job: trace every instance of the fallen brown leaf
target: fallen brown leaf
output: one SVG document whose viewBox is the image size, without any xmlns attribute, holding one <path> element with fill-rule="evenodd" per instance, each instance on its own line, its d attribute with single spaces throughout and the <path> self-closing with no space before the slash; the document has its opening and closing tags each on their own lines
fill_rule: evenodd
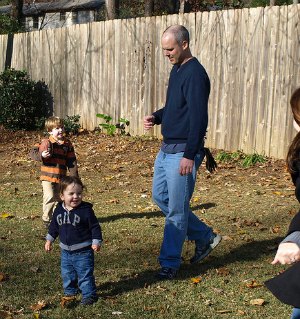
<svg viewBox="0 0 300 319">
<path fill-rule="evenodd" d="M 2 273 L 0 273 L 0 282 L 4 281 L 8 279 L 8 276 L 6 274 Z"/>
<path fill-rule="evenodd" d="M 213 290 L 218 294 L 223 294 L 224 292 L 224 290 L 220 288 L 213 287 L 212 290 Z"/>
<path fill-rule="evenodd" d="M 32 266 L 34 267 L 30 267 L 30 270 L 35 273 L 36 273 L 41 269 L 38 267 Z"/>
<path fill-rule="evenodd" d="M 227 241 L 231 241 L 234 239 L 232 237 L 225 235 L 223 237 L 222 235 L 222 240 Z"/>
<path fill-rule="evenodd" d="M 250 281 L 252 282 L 246 283 L 246 284 L 245 286 L 249 288 L 253 288 L 262 287 L 263 285 L 259 283 L 254 280 Z"/>
<path fill-rule="evenodd" d="M 274 234 L 276 234 L 280 232 L 281 227 L 277 225 L 275 226 L 270 228 L 270 232 Z"/>
<path fill-rule="evenodd" d="M 159 290 L 164 291 L 168 290 L 167 289 L 158 285 L 156 288 Z"/>
<path fill-rule="evenodd" d="M 38 303 L 30 306 L 30 310 L 31 309 L 34 311 L 40 311 L 40 310 L 45 308 L 47 305 L 45 301 L 43 299 L 42 301 L 38 301 Z"/>
<path fill-rule="evenodd" d="M 146 307 L 144 304 L 143 310 L 146 311 L 152 311 L 158 309 L 155 307 Z"/>
<path fill-rule="evenodd" d="M 202 281 L 202 277 L 193 277 L 195 278 L 191 278 L 191 280 L 193 284 L 197 284 Z"/>
<path fill-rule="evenodd" d="M 256 298 L 258 299 L 254 299 L 250 300 L 250 305 L 254 305 L 261 306 L 265 304 L 265 300 L 261 298 Z"/>
<path fill-rule="evenodd" d="M 226 276 L 229 275 L 230 271 L 225 267 L 221 267 L 221 268 L 216 269 L 217 274 L 222 276 Z"/>
<path fill-rule="evenodd" d="M 1 310 L 0 313 L 0 319 L 13 319 L 12 314 L 7 311 L 5 311 Z"/>
<path fill-rule="evenodd" d="M 61 299 L 61 300 L 60 304 L 62 308 L 65 308 L 67 305 L 76 300 L 76 296 L 63 296 Z"/>
<path fill-rule="evenodd" d="M 114 204 L 118 204 L 119 202 L 119 200 L 115 198 L 110 200 L 109 200 L 105 203 L 109 204 L 113 203 Z"/>
</svg>

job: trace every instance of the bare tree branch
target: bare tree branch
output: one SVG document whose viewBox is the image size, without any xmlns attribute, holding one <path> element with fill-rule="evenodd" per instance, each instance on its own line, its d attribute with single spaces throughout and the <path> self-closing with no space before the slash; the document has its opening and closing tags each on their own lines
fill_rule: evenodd
<svg viewBox="0 0 300 319">
<path fill-rule="evenodd" d="M 149 17 L 153 15 L 154 9 L 154 0 L 145 0 L 145 17 Z"/>
</svg>

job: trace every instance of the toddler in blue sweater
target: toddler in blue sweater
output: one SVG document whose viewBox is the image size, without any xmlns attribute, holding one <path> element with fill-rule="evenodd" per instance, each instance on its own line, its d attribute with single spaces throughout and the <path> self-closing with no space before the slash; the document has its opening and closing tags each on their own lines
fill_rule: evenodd
<svg viewBox="0 0 300 319">
<path fill-rule="evenodd" d="M 64 294 L 67 297 L 74 297 L 80 290 L 82 294 L 82 305 L 88 305 L 92 304 L 98 300 L 96 289 L 94 274 L 94 252 L 100 251 L 100 247 L 102 242 L 102 235 L 101 228 L 92 208 L 92 204 L 82 201 L 83 184 L 79 178 L 74 176 L 65 176 L 60 183 L 60 197 L 62 202 L 57 205 L 52 218 L 46 238 L 45 248 L 46 252 L 51 250 L 53 242 L 59 235 L 61 252 L 61 273 L 63 282 Z"/>
</svg>

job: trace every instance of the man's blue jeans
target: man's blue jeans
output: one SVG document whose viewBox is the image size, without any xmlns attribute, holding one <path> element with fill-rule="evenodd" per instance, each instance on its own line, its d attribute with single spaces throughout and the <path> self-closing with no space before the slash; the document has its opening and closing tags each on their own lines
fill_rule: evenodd
<svg viewBox="0 0 300 319">
<path fill-rule="evenodd" d="M 94 253 L 92 249 L 85 250 L 77 252 L 75 251 L 71 252 L 61 249 L 61 273 L 63 282 L 64 294 L 66 296 L 72 296 L 78 294 L 78 287 L 82 294 L 82 299 L 96 296 L 96 290 L 95 279 L 93 274 L 94 268 Z"/>
<path fill-rule="evenodd" d="M 300 319 L 300 308 L 294 308 L 292 314 L 291 319 Z"/>
<path fill-rule="evenodd" d="M 179 173 L 180 161 L 183 156 L 183 152 L 172 154 L 165 153 L 160 150 L 155 160 L 152 192 L 154 201 L 160 208 L 166 217 L 163 240 L 160 253 L 159 260 L 161 266 L 170 268 L 179 269 L 181 261 L 181 257 L 182 249 L 185 239 L 198 241 L 197 244 L 204 245 L 208 242 L 212 234 L 212 229 L 200 220 L 191 210 L 189 205 L 195 186 L 197 171 L 204 157 L 204 151 L 196 155 L 194 162 L 194 166 L 192 174 L 181 176 Z"/>
</svg>

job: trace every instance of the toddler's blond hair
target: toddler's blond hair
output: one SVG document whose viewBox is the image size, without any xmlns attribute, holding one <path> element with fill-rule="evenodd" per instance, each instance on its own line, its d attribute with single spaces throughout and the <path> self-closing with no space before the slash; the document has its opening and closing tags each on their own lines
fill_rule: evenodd
<svg viewBox="0 0 300 319">
<path fill-rule="evenodd" d="M 64 126 L 63 119 L 62 119 L 58 117 L 53 116 L 46 119 L 45 123 L 45 127 L 48 132 L 51 132 L 54 128 L 58 127 L 62 127 Z"/>
</svg>

